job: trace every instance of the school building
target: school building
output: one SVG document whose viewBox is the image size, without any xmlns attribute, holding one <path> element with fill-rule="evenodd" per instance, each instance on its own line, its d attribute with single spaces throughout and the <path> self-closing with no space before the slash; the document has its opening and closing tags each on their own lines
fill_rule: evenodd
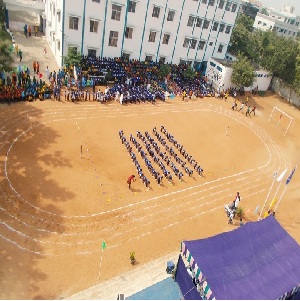
<svg viewBox="0 0 300 301">
<path fill-rule="evenodd" d="M 224 59 L 239 9 L 242 0 L 47 0 L 45 4 L 45 12 L 43 16 L 45 20 L 45 33 L 51 49 L 59 66 L 63 64 L 63 58 L 71 46 L 84 55 L 91 55 L 103 57 L 125 57 L 131 59 L 161 61 L 167 63 L 175 63 L 186 62 L 198 69 L 205 66 L 210 57 Z"/>
</svg>

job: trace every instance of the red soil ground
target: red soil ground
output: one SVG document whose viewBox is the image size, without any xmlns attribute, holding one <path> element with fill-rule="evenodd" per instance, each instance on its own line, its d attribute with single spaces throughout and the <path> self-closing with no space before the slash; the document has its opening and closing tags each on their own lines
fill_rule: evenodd
<svg viewBox="0 0 300 301">
<path fill-rule="evenodd" d="M 251 105 L 257 104 L 257 116 L 246 117 L 243 113 L 231 110 L 231 99 L 227 101 L 211 98 L 183 101 L 178 99 L 152 104 L 128 105 L 122 106 L 118 103 L 101 104 L 93 102 L 71 103 L 50 101 L 1 105 L 0 134 L 1 191 L 0 198 L 0 261 L 1 265 L 0 299 L 53 299 L 64 298 L 107 279 L 133 268 L 129 262 L 129 252 L 134 250 L 139 264 L 145 263 L 179 249 L 181 240 L 202 238 L 233 229 L 239 224 L 229 225 L 223 206 L 232 201 L 237 191 L 241 193 L 241 205 L 245 211 L 247 221 L 254 221 L 258 219 L 255 208 L 263 205 L 273 180 L 272 175 L 280 167 L 280 172 L 287 168 L 285 179 L 299 161 L 300 137 L 299 111 L 273 95 L 251 97 Z M 118 136 L 118 130 L 123 129 L 126 137 L 139 131 L 152 133 L 152 127 L 164 126 L 204 168 L 204 176 L 184 176 L 182 183 L 175 178 L 171 186 L 165 179 L 160 187 L 153 180 L 139 155 L 138 159 L 151 183 L 151 188 L 148 192 L 138 178 L 129 191 L 126 180 L 131 173 L 138 174 Z M 276 212 L 276 217 L 289 233 L 300 243 L 300 193 L 299 184 L 300 174 L 297 170 Z M 275 105 L 294 117 L 295 121 L 289 132 L 283 136 L 289 121 L 284 115 L 278 127 L 279 113 L 269 122 L 270 113 Z M 107 242 L 106 259 L 103 263 L 101 280 L 97 280 L 102 240 Z M 276 182 L 268 200 L 268 207 L 278 188 L 277 200 L 281 197 L 285 185 Z M 80 158 L 80 145 L 83 145 L 83 158 Z M 224 134 L 229 125 L 229 133 Z"/>
</svg>

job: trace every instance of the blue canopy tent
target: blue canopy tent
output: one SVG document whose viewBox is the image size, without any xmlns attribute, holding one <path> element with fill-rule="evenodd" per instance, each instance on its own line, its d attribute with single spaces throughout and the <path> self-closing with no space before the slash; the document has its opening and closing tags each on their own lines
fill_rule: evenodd
<svg viewBox="0 0 300 301">
<path fill-rule="evenodd" d="M 271 300 L 288 298 L 300 291 L 300 247 L 297 243 L 283 228 L 272 215 L 271 216 L 258 222 L 251 222 L 230 232 L 219 234 L 209 238 L 182 242 L 181 247 L 182 254 L 192 268 L 195 278 L 200 284 L 197 289 L 186 269 L 182 267 L 181 256 L 177 266 L 176 278 L 185 299 L 223 299 L 232 300 L 267 299 Z"/>
</svg>

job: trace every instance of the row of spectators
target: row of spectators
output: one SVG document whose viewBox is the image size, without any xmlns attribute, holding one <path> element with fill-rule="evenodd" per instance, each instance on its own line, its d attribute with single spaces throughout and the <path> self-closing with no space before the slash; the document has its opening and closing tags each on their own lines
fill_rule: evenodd
<svg viewBox="0 0 300 301">
<path fill-rule="evenodd" d="M 188 66 L 184 64 L 177 65 L 173 64 L 168 64 L 170 72 L 166 77 L 161 77 L 158 72 L 163 64 L 159 62 L 152 62 L 133 60 L 126 61 L 121 58 L 117 58 L 113 59 L 109 58 L 91 57 L 83 56 L 79 67 L 76 67 L 77 79 L 72 78 L 65 68 L 61 70 L 55 71 L 46 70 L 46 80 L 42 81 L 40 72 L 31 76 L 28 68 L 19 69 L 13 72 L 11 76 L 7 76 L 4 72 L 0 72 L 0 97 L 1 101 L 11 101 L 40 99 L 41 85 L 46 93 L 42 94 L 42 98 L 61 98 L 54 94 L 54 90 L 60 91 L 63 86 L 70 91 L 70 95 L 75 94 L 75 99 L 81 99 L 86 97 L 80 97 L 80 92 L 91 90 L 95 93 L 96 87 L 109 81 L 113 84 L 110 88 L 106 90 L 104 99 L 109 100 L 114 99 L 119 100 L 121 104 L 128 103 L 151 101 L 152 102 L 157 99 L 164 100 L 170 96 L 182 95 L 183 93 L 188 97 L 192 98 L 210 96 L 214 95 L 214 91 L 207 83 L 206 78 L 195 72 L 195 76 L 192 80 L 183 76 Z M 15 90 L 21 91 L 21 96 L 15 96 Z M 59 88 L 54 89 L 55 85 Z M 98 100 L 98 98 L 92 98 Z"/>
</svg>

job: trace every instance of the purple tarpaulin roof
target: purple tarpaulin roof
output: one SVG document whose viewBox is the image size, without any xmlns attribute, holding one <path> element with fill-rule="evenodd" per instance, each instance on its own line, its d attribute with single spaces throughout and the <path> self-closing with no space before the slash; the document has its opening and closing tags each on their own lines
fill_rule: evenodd
<svg viewBox="0 0 300 301">
<path fill-rule="evenodd" d="M 300 284 L 300 247 L 297 243 L 282 227 L 273 216 L 271 216 L 258 222 L 251 222 L 233 231 L 217 235 L 209 238 L 191 241 L 184 241 L 186 248 L 191 254 L 207 281 L 213 294 L 216 299 L 277 299 L 294 287 Z"/>
</svg>

